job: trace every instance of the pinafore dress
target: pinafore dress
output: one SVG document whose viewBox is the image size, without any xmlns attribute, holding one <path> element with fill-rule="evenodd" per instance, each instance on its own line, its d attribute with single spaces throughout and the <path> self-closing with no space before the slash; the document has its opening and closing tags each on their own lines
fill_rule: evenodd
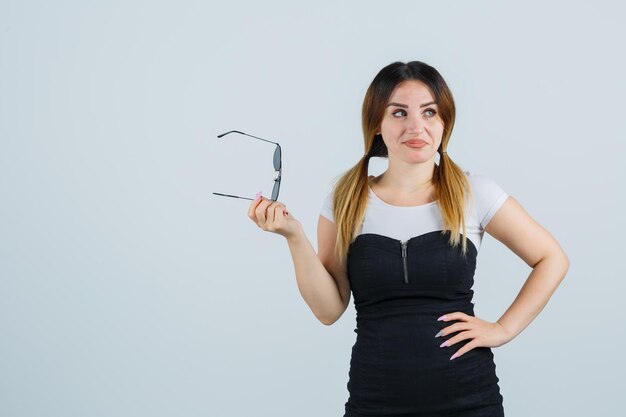
<svg viewBox="0 0 626 417">
<path fill-rule="evenodd" d="M 472 241 L 468 238 L 466 257 L 461 254 L 461 246 L 453 247 L 448 243 L 449 234 L 439 230 L 412 237 L 405 241 L 374 233 L 360 234 L 349 246 L 347 266 L 356 312 L 356 341 L 352 347 L 348 384 L 349 397 L 345 405 L 345 417 L 454 416 L 458 417 L 481 416 L 504 416 L 503 399 L 500 392 L 492 350 L 486 347 L 477 347 L 450 361 L 450 357 L 472 339 L 468 339 L 442 349 L 439 345 L 459 332 L 436 338 L 436 333 L 458 321 L 436 321 L 443 314 L 459 311 L 474 316 L 472 299 L 477 250 Z"/>
</svg>

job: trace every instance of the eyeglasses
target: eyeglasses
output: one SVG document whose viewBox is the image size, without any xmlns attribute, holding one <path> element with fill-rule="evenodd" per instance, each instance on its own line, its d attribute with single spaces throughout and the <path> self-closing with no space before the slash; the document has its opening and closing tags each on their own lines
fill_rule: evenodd
<svg viewBox="0 0 626 417">
<path fill-rule="evenodd" d="M 275 151 L 273 156 L 273 160 L 274 170 L 278 172 L 278 176 L 274 180 L 274 184 L 271 196 L 271 201 L 276 201 L 278 197 L 280 187 L 282 170 L 281 149 L 280 145 L 277 143 L 238 131 L 233 130 L 219 135 L 216 137 L 220 138 L 228 134 L 233 133 L 238 133 L 271 143 L 276 145 Z M 239 196 L 219 193 L 213 192 L 213 194 L 222 196 L 254 200 L 254 198 L 250 198 Z"/>
</svg>

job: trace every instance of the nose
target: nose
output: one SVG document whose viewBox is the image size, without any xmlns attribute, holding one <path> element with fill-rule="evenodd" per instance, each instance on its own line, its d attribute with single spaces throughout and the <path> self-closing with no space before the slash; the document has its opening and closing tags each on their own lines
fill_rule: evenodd
<svg viewBox="0 0 626 417">
<path fill-rule="evenodd" d="M 413 134 L 411 133 L 416 133 L 418 134 L 423 132 L 424 128 L 424 122 L 419 114 L 413 114 L 406 118 L 407 124 L 407 129 L 408 133 Z"/>
</svg>

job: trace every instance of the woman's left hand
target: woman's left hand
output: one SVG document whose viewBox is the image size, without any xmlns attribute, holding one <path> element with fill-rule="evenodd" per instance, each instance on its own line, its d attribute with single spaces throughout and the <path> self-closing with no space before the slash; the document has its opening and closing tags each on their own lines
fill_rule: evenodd
<svg viewBox="0 0 626 417">
<path fill-rule="evenodd" d="M 498 347 L 508 342 L 513 338 L 510 335 L 498 322 L 492 323 L 462 312 L 453 312 L 440 317 L 441 321 L 445 322 L 455 320 L 461 320 L 456 323 L 444 328 L 439 332 L 437 337 L 445 336 L 452 333 L 461 332 L 452 337 L 442 344 L 442 348 L 449 347 L 465 339 L 473 339 L 467 343 L 450 358 L 451 360 L 460 356 L 476 347 Z"/>
</svg>

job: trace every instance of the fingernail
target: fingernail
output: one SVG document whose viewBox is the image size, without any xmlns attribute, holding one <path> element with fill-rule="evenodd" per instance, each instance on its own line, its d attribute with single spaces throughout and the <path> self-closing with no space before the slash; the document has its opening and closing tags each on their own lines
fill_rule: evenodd
<svg viewBox="0 0 626 417">
<path fill-rule="evenodd" d="M 450 359 L 451 360 L 452 360 L 457 357 L 458 357 L 458 352 L 454 354 Z"/>
<path fill-rule="evenodd" d="M 449 340 L 448 340 L 444 342 L 440 345 L 440 347 L 444 347 L 448 345 Z"/>
<path fill-rule="evenodd" d="M 259 191 L 255 196 L 255 200 L 253 201 L 257 201 L 261 198 L 262 192 L 263 191 Z"/>
<path fill-rule="evenodd" d="M 447 317 L 444 315 L 440 317 L 436 320 L 438 321 L 441 321 L 445 319 Z"/>
<path fill-rule="evenodd" d="M 435 338 L 439 337 L 443 334 L 443 330 L 439 331 L 435 336 Z"/>
</svg>

